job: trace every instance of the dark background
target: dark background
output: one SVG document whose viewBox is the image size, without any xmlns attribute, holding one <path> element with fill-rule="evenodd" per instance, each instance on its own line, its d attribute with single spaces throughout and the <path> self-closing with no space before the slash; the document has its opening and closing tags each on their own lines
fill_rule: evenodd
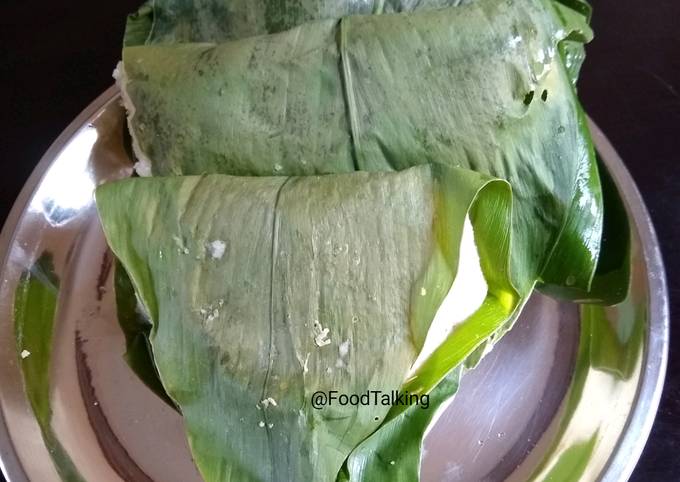
<svg viewBox="0 0 680 482">
<path fill-rule="evenodd" d="M 588 112 L 604 131 L 625 161 L 643 195 L 655 224 L 665 261 L 671 298 L 671 317 L 680 310 L 680 283 L 675 274 L 680 267 L 680 1 L 594 0 L 593 26 L 597 36 L 589 48 L 579 87 L 580 96 Z M 68 1 L 0 0 L 0 223 L 4 221 L 20 189 L 45 150 L 77 114 L 112 83 L 111 73 L 119 57 L 125 15 L 136 8 L 142 0 Z M 652 434 L 632 479 L 636 481 L 680 481 L 680 356 L 672 353 L 680 349 L 680 330 L 672 326 L 670 363 L 663 398 Z"/>
</svg>

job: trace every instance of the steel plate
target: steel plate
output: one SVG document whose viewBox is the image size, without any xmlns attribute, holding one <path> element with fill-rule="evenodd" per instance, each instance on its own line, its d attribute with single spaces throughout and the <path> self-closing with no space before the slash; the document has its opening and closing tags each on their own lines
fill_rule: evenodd
<svg viewBox="0 0 680 482">
<path fill-rule="evenodd" d="M 147 389 L 123 361 L 124 339 L 116 321 L 112 288 L 111 261 L 90 194 L 97 184 L 130 175 L 132 163 L 124 147 L 124 113 L 113 87 L 91 104 L 51 146 L 22 190 L 0 236 L 0 444 L 2 469 L 9 482 L 60 480 L 26 396 L 20 370 L 21 358 L 14 337 L 14 296 L 21 277 L 44 252 L 52 253 L 55 273 L 60 281 L 55 318 L 49 382 L 53 433 L 84 479 L 99 482 L 127 480 L 192 482 L 200 480 L 188 450 L 181 418 Z M 619 305 L 588 312 L 537 294 L 533 296 L 517 325 L 463 382 L 457 396 L 428 435 L 421 470 L 423 481 L 627 480 L 645 444 L 658 404 L 666 367 L 669 317 L 664 273 L 656 237 L 640 195 L 619 157 L 599 130 L 592 125 L 596 147 L 624 199 L 631 225 L 633 248 L 631 267 L 633 280 L 629 300 Z M 584 318 L 594 314 L 603 321 L 597 328 L 608 330 L 608 356 L 601 356 L 603 340 L 584 329 Z"/>
</svg>

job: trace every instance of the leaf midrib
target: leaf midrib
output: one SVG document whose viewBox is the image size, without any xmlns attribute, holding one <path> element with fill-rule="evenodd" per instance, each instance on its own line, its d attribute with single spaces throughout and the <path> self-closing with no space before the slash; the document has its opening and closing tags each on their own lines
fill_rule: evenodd
<svg viewBox="0 0 680 482">
<path fill-rule="evenodd" d="M 272 240 L 270 262 L 271 262 L 270 271 L 269 302 L 269 335 L 268 360 L 260 400 L 267 398 L 267 390 L 273 364 L 273 360 L 274 332 L 273 328 L 274 320 L 274 288 L 276 264 L 276 258 L 278 251 L 279 225 L 279 216 L 278 211 L 281 194 L 285 185 L 293 178 L 288 176 L 282 184 L 278 188 L 274 202 L 272 220 Z M 262 410 L 263 417 L 265 425 L 264 427 L 267 437 L 267 442 L 270 454 L 270 460 L 273 461 L 275 457 L 275 451 L 273 445 L 272 437 L 266 410 Z M 270 480 L 275 480 L 275 472 L 273 464 L 270 464 L 271 470 Z"/>
</svg>

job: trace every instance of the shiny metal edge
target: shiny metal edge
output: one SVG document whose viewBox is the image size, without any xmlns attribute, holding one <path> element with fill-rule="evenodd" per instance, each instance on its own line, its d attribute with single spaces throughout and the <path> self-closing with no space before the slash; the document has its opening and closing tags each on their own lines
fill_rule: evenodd
<svg viewBox="0 0 680 482">
<path fill-rule="evenodd" d="M 656 233 L 650 216 L 643 199 L 630 173 L 619 155 L 599 127 L 589 117 L 589 127 L 595 144 L 619 191 L 623 193 L 622 197 L 627 211 L 640 238 L 644 261 L 646 265 L 649 293 L 648 320 L 648 329 L 643 358 L 643 369 L 636 399 L 627 422 L 627 426 L 600 478 L 601 482 L 615 482 L 628 480 L 639 460 L 651 432 L 660 402 L 666 374 L 670 337 L 670 326 L 669 299 L 664 266 Z"/>
<path fill-rule="evenodd" d="M 624 193 L 624 203 L 642 242 L 643 254 L 648 273 L 653 272 L 657 276 L 648 276 L 649 290 L 649 324 L 644 353 L 643 370 L 636 399 L 627 423 L 627 428 L 603 471 L 600 480 L 607 482 L 621 481 L 629 479 L 641 455 L 650 433 L 660 401 L 666 373 L 669 345 L 669 317 L 668 294 L 664 268 L 656 234 L 644 202 L 630 174 L 618 154 L 599 128 L 589 118 L 589 124 L 594 141 L 619 190 Z M 40 183 L 51 163 L 71 137 L 75 134 L 106 105 L 117 100 L 119 91 L 113 85 L 98 97 L 70 123 L 44 154 L 22 189 L 9 214 L 0 233 L 0 266 L 4 266 L 17 227 L 35 190 Z M 0 469 L 8 481 L 15 482 L 26 480 L 25 472 L 12 441 L 9 437 L 4 414 L 0 409 Z"/>
<path fill-rule="evenodd" d="M 14 240 L 17 227 L 20 223 L 26 211 L 28 204 L 51 164 L 70 139 L 96 116 L 104 106 L 118 99 L 118 88 L 114 85 L 107 89 L 85 108 L 54 141 L 43 155 L 21 190 L 0 231 L 0 268 L 7 265 L 10 248 Z M 0 470 L 8 482 L 19 482 L 28 481 L 25 470 L 18 456 L 12 440 L 10 439 L 4 412 L 0 406 Z"/>
</svg>

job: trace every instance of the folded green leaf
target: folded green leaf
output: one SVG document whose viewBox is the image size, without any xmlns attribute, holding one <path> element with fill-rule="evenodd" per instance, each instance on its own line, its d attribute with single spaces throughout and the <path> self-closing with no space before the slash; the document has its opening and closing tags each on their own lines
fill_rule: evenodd
<svg viewBox="0 0 680 482">
<path fill-rule="evenodd" d="M 124 39 L 124 46 L 164 43 L 219 42 L 284 31 L 312 21 L 336 19 L 349 15 L 423 11 L 468 4 L 475 0 L 423 0 L 419 1 L 397 0 L 348 0 L 333 2 L 318 0 L 298 0 L 282 2 L 278 0 L 153 0 L 143 5 L 139 10 L 128 17 Z M 553 5 L 566 30 L 572 34 L 561 43 L 565 52 L 565 64 L 574 85 L 585 57 L 583 43 L 592 40 L 592 31 L 589 26 L 592 9 L 587 2 L 580 0 L 553 0 Z"/>
<path fill-rule="evenodd" d="M 288 32 L 222 44 L 143 47 L 125 49 L 121 81 L 131 115 L 130 122 L 138 157 L 158 175 L 212 172 L 255 175 L 293 175 L 367 170 L 400 170 L 419 162 L 445 162 L 508 179 L 517 193 L 513 223 L 513 279 L 523 297 L 506 299 L 490 294 L 477 312 L 461 325 L 411 373 L 405 388 L 415 392 L 430 393 L 442 403 L 453 395 L 457 383 L 441 382 L 444 376 L 457 376 L 476 361 L 512 324 L 539 274 L 546 285 L 588 290 L 598 256 L 602 213 L 597 172 L 584 118 L 570 84 L 578 74 L 574 64 L 590 34 L 583 17 L 547 2 L 528 2 L 509 6 L 504 2 L 483 1 L 471 6 L 411 16 L 357 17 L 306 25 Z M 345 475 L 372 481 L 385 470 L 417 479 L 422 439 L 432 416 L 394 410 L 386 423 L 350 456 Z M 146 38 L 149 43 L 226 40 L 230 36 L 193 28 L 202 24 L 194 22 L 164 37 Z M 309 19 L 294 10 L 284 23 L 259 26 L 251 34 L 282 30 Z M 397 447 L 411 455 L 388 467 L 383 452 Z M 431 310 L 440 306 L 430 300 L 424 306 Z M 493 246 L 507 258 L 508 250 Z M 567 272 L 560 261 L 570 259 Z"/>
<path fill-rule="evenodd" d="M 349 457 L 347 464 L 348 481 L 371 481 L 410 482 L 419 480 L 422 441 L 427 429 L 436 419 L 441 410 L 446 407 L 446 403 L 458 389 L 463 369 L 460 367 L 448 373 L 447 377 L 429 394 L 430 410 L 423 410 L 416 406 L 409 407 L 391 419 L 378 431 L 358 446 Z"/>
<path fill-rule="evenodd" d="M 507 249 L 495 250 L 509 244 L 510 192 L 507 185 L 470 171 L 427 165 L 396 173 L 362 173 L 296 178 L 243 178 L 222 176 L 134 179 L 101 186 L 95 196 L 108 242 L 125 267 L 153 324 L 150 334 L 156 364 L 165 389 L 183 413 L 195 461 L 205 480 L 333 480 L 352 449 L 379 427 L 390 407 L 376 406 L 311 408 L 310 396 L 318 390 L 346 393 L 399 389 L 426 341 L 433 318 L 461 319 L 461 360 L 486 340 L 471 326 L 475 319 L 459 312 L 466 299 L 445 300 L 457 274 L 466 217 L 471 220 L 481 269 L 488 287 L 479 300 L 501 299 L 511 307 L 518 298 L 507 276 Z M 443 379 L 452 368 L 447 366 L 434 378 Z M 455 307 L 441 314 L 436 311 L 442 304 Z"/>
<path fill-rule="evenodd" d="M 592 215 L 580 208 L 577 182 L 592 166 L 592 147 L 558 47 L 559 42 L 584 29 L 580 23 L 570 32 L 549 1 L 508 2 L 496 0 L 481 0 L 469 5 L 423 13 L 346 17 L 339 21 L 314 22 L 279 34 L 254 37 L 221 44 L 191 44 L 130 47 L 124 50 L 120 81 L 130 110 L 130 124 L 138 156 L 156 175 L 219 173 L 246 175 L 300 175 L 358 170 L 399 170 L 423 162 L 444 162 L 509 180 L 516 196 L 513 225 L 516 252 L 512 256 L 513 282 L 525 294 L 544 269 L 558 238 L 577 239 L 582 235 L 564 230 L 581 228 L 580 217 L 588 214 L 589 237 L 598 240 L 602 217 L 597 181 L 581 184 L 594 208 Z M 566 250 L 579 268 L 569 273 L 571 285 L 587 291 L 599 252 L 598 243 L 566 243 Z"/>
<path fill-rule="evenodd" d="M 140 311 L 132 282 L 118 259 L 116 261 L 114 271 L 114 278 L 117 314 L 118 321 L 126 339 L 126 346 L 125 361 L 145 385 L 172 407 L 176 407 L 166 393 L 159 378 L 153 359 L 153 354 L 148 337 L 152 326 L 150 321 L 146 315 Z"/>
<path fill-rule="evenodd" d="M 575 191 L 565 223 L 553 248 L 547 264 L 541 273 L 540 280 L 548 292 L 559 293 L 564 298 L 575 300 L 583 299 L 583 294 L 591 291 L 593 279 L 602 248 L 601 241 L 603 222 L 603 199 L 599 171 L 593 147 L 588 135 L 588 162 L 581 162 L 574 187 Z M 585 115 L 579 107 L 578 118 L 586 133 L 587 131 Z"/>
<path fill-rule="evenodd" d="M 602 253 L 598 259 L 595 273 L 589 290 L 585 291 L 576 287 L 571 287 L 558 284 L 539 284 L 539 289 L 543 292 L 554 297 L 573 300 L 582 303 L 614 305 L 624 301 L 629 292 L 630 276 L 630 228 L 625 208 L 623 202 L 615 184 L 606 168 L 598 159 L 603 201 L 603 230 L 600 249 Z M 553 255 L 556 261 L 561 259 L 564 264 L 562 273 L 567 272 L 572 266 L 567 258 L 563 255 Z M 581 232 L 587 235 L 586 224 Z M 559 276 L 561 271 L 557 270 L 553 272 Z M 546 275 L 544 282 L 549 279 Z"/>
<path fill-rule="evenodd" d="M 596 290 L 589 292 L 599 254 L 603 210 L 598 173 L 584 115 L 569 84 L 575 82 L 584 56 L 583 43 L 591 39 L 589 5 L 579 0 L 520 2 L 481 1 L 458 12 L 438 11 L 429 16 L 333 19 L 349 14 L 432 9 L 459 2 L 342 2 L 288 1 L 284 10 L 278 2 L 155 1 L 129 20 L 125 45 L 167 44 L 156 48 L 125 49 L 121 78 L 141 173 L 172 174 L 222 173 L 256 175 L 292 175 L 371 170 L 400 170 L 421 162 L 444 162 L 508 179 L 516 190 L 512 275 L 523 296 L 510 296 L 507 262 L 496 284 L 491 281 L 485 302 L 411 373 L 405 388 L 415 392 L 429 392 L 440 406 L 455 393 L 458 379 L 512 324 L 538 277 L 544 290 L 579 299 L 612 300 L 612 295 L 595 275 Z M 381 476 L 396 480 L 417 480 L 421 442 L 433 415 L 394 409 L 380 429 L 352 453 L 343 475 L 354 480 L 374 480 Z M 319 18 L 329 20 L 276 35 L 243 39 L 251 36 L 282 31 Z M 242 39 L 222 45 L 170 45 L 189 42 L 219 42 Z M 386 452 L 403 453 L 398 462 L 387 466 Z M 412 333 L 418 345 L 427 330 L 426 324 Z M 436 310 L 439 304 L 429 299 L 421 305 L 426 312 Z M 510 247 L 502 244 L 494 247 L 506 261 Z M 475 240 L 483 237 L 478 218 L 475 222 Z M 421 91 L 426 84 L 430 95 Z"/>
<path fill-rule="evenodd" d="M 582 0 L 555 0 L 552 4 L 566 31 L 571 33 L 560 44 L 560 48 L 566 68 L 574 85 L 575 85 L 582 65 L 585 58 L 585 54 L 584 43 L 590 42 L 594 36 L 589 24 L 591 16 L 591 8 L 589 4 Z"/>
<path fill-rule="evenodd" d="M 339 18 L 350 15 L 363 14 L 376 14 L 433 9 L 469 3 L 470 0 L 339 0 L 333 1 L 311 0 L 153 0 L 146 3 L 135 13 L 128 17 L 124 41 L 125 46 L 161 43 L 220 42 L 287 30 L 307 22 Z"/>
<path fill-rule="evenodd" d="M 498 191 L 495 196 L 480 197 L 471 209 L 469 215 L 475 228 L 475 240 L 479 249 L 481 263 L 488 286 L 487 297 L 474 313 L 453 329 L 424 362 L 412 370 L 402 389 L 409 393 L 429 393 L 429 410 L 423 411 L 417 406 L 404 407 L 398 406 L 392 407 L 381 427 L 352 451 L 338 480 L 365 481 L 383 480 L 409 482 L 418 481 L 423 441 L 428 430 L 457 391 L 461 377 L 467 369 L 473 368 L 487 350 L 511 328 L 527 298 L 517 297 L 509 284 L 509 266 L 510 238 L 498 238 L 498 227 L 504 224 L 498 204 L 503 202 L 504 196 Z"/>
</svg>

